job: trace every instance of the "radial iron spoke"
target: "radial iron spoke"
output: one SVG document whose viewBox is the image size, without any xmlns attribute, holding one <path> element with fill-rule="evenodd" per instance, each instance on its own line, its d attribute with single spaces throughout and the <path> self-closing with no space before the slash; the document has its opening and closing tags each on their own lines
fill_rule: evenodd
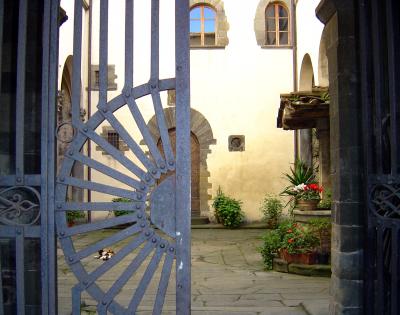
<svg viewBox="0 0 400 315">
<path fill-rule="evenodd" d="M 102 306 L 98 305 L 98 310 L 103 309 L 107 310 L 108 304 L 112 303 L 111 302 L 137 270 L 153 250 L 156 244 L 150 241 L 149 241 L 130 264 L 128 266 L 105 295 L 102 299 Z"/>
<path fill-rule="evenodd" d="M 132 199 L 133 200 L 140 201 L 144 198 L 142 194 L 123 189 L 94 182 L 90 182 L 72 177 L 66 177 L 64 178 L 60 178 L 59 182 L 60 184 L 69 185 L 76 187 L 93 191 L 101 192 L 107 194 L 124 198 Z"/>
<path fill-rule="evenodd" d="M 144 153 L 143 151 L 133 138 L 131 137 L 129 133 L 109 110 L 104 115 L 108 121 L 109 121 L 111 126 L 115 129 L 129 148 L 146 168 L 149 170 L 155 169 L 155 166 Z"/>
<path fill-rule="evenodd" d="M 175 257 L 174 253 L 174 249 L 171 247 L 167 252 L 164 262 L 162 270 L 158 288 L 153 310 L 153 315 L 161 315 L 162 310 L 164 303 L 166 293 L 168 286 L 173 263 Z"/>
<path fill-rule="evenodd" d="M 112 258 L 101 265 L 91 273 L 89 274 L 87 279 L 85 279 L 89 285 L 105 274 L 109 270 L 117 264 L 129 254 L 133 252 L 137 248 L 146 240 L 145 234 L 141 233 L 140 235 L 131 242 L 116 253 Z"/>
<path fill-rule="evenodd" d="M 146 178 L 145 172 L 130 160 L 123 155 L 124 154 L 112 145 L 105 139 L 97 134 L 92 130 L 87 129 L 83 130 L 84 134 L 101 147 L 106 152 L 109 154 L 125 167 L 134 174 L 144 181 Z"/>
<path fill-rule="evenodd" d="M 143 208 L 143 202 L 66 202 L 57 203 L 57 211 L 68 211 L 72 210 L 77 211 L 121 211 L 125 210 L 128 211 L 132 211 L 139 210 Z"/>
<path fill-rule="evenodd" d="M 110 219 L 104 220 L 96 223 L 95 225 L 90 223 L 89 224 L 85 224 L 79 225 L 72 227 L 60 232 L 61 237 L 67 237 L 75 235 L 94 231 L 107 228 L 114 227 L 114 226 L 126 223 L 135 223 L 137 220 L 137 215 L 135 214 L 133 215 L 124 215 Z"/>
<path fill-rule="evenodd" d="M 151 154 L 155 160 L 157 164 L 161 169 L 165 169 L 166 165 L 164 160 L 161 155 L 153 138 L 150 133 L 141 113 L 137 105 L 135 100 L 133 98 L 129 98 L 127 101 L 128 106 L 135 121 L 144 139 L 144 140 L 148 147 Z"/>
<path fill-rule="evenodd" d="M 139 190 L 146 190 L 146 185 L 142 184 L 137 180 L 130 177 L 118 171 L 99 162 L 81 154 L 82 153 L 74 153 L 70 157 L 77 161 L 78 161 L 87 166 L 113 178 L 127 185 Z"/>
<path fill-rule="evenodd" d="M 140 282 L 130 303 L 128 307 L 128 314 L 134 314 L 136 311 L 145 293 L 147 288 L 151 281 L 162 257 L 165 251 L 165 243 L 164 248 L 160 248 L 161 244 L 160 244 L 152 258 Z"/>
<path fill-rule="evenodd" d="M 158 126 L 162 142 L 165 158 L 168 163 L 168 167 L 170 170 L 174 170 L 174 155 L 171 144 L 167 126 L 165 119 L 165 115 L 163 110 L 160 96 L 158 90 L 152 90 L 152 93 L 151 93 Z"/>
<path fill-rule="evenodd" d="M 141 227 L 137 224 L 134 225 L 115 234 L 96 243 L 89 246 L 82 250 L 77 252 L 69 258 L 69 263 L 74 263 L 92 254 L 97 252 L 102 249 L 107 247 L 129 237 L 136 233 L 141 232 Z"/>
</svg>

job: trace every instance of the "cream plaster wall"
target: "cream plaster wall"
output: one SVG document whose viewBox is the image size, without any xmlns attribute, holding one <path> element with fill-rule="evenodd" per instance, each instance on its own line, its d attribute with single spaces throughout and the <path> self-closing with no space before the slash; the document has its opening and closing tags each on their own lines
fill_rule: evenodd
<svg viewBox="0 0 400 315">
<path fill-rule="evenodd" d="M 276 119 L 279 106 L 279 94 L 292 91 L 292 49 L 263 49 L 257 45 L 254 32 L 254 17 L 259 0 L 249 0 L 239 6 L 237 0 L 224 0 L 225 11 L 230 27 L 228 32 L 229 44 L 225 49 L 191 49 L 191 105 L 209 120 L 217 144 L 210 146 L 211 151 L 207 160 L 211 186 L 209 193 L 214 196 L 219 184 L 227 195 L 243 200 L 243 207 L 248 221 L 260 220 L 261 216 L 258 208 L 265 193 L 279 193 L 286 184 L 281 173 L 288 171 L 290 164 L 293 160 L 293 134 L 276 128 Z M 135 7 L 135 85 L 145 83 L 149 80 L 150 32 L 150 0 L 135 0 Z M 109 29 L 109 64 L 115 65 L 118 89 L 108 94 L 110 100 L 122 92 L 124 77 L 124 0 L 113 0 L 110 8 Z M 162 0 L 161 5 L 161 78 L 174 77 L 174 22 L 174 0 Z M 72 49 L 72 12 L 70 8 L 71 1 L 63 0 L 62 4 L 70 19 L 61 27 L 60 66 Z M 92 63 L 98 65 L 98 0 L 94 0 Z M 246 150 L 242 152 L 228 152 L 228 136 L 241 134 L 246 136 Z M 117 115 L 137 141 L 142 140 L 129 117 L 129 113 L 125 108 L 118 111 Z M 92 158 L 100 160 L 107 165 L 126 171 L 108 156 L 92 148 Z M 154 115 L 150 99 L 138 100 L 146 122 Z M 112 183 L 108 178 L 94 172 L 93 181 Z M 308 39 L 306 44 L 299 45 L 299 57 L 303 51 L 309 51 L 307 44 L 312 45 Z M 300 12 L 310 7 L 302 3 L 319 2 L 308 0 L 299 2 Z M 93 111 L 96 110 L 98 92 L 92 92 Z M 92 200 L 107 200 L 107 196 L 93 193 Z M 318 34 L 312 34 L 314 45 L 319 39 Z M 308 32 L 308 26 L 299 29 L 301 34 Z M 318 46 L 312 55 L 318 57 Z M 166 92 L 162 97 L 166 107 Z M 130 153 L 126 153 L 128 157 L 134 159 Z"/>
<path fill-rule="evenodd" d="M 318 77 L 319 46 L 319 44 L 324 26 L 316 17 L 315 10 L 320 1 L 321 0 L 299 0 L 297 4 L 296 16 L 297 18 L 297 52 L 298 74 L 299 80 L 300 78 L 301 65 L 304 57 L 307 52 L 310 56 L 314 72 L 315 85 L 320 86 L 320 80 Z"/>
</svg>

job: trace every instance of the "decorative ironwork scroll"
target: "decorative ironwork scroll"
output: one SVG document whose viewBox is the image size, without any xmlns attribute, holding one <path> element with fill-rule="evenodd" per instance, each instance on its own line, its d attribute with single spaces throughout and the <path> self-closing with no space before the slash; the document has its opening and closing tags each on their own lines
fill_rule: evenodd
<svg viewBox="0 0 400 315">
<path fill-rule="evenodd" d="M 40 194 L 36 189 L 26 186 L 12 186 L 14 187 L 9 187 L 0 191 L 0 222 L 6 225 L 22 226 L 38 224 L 40 216 Z"/>
</svg>

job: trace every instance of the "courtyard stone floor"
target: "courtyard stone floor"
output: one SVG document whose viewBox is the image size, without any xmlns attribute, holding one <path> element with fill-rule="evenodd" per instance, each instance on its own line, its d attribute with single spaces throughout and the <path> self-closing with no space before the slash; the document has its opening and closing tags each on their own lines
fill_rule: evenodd
<svg viewBox="0 0 400 315">
<path fill-rule="evenodd" d="M 244 315 L 327 315 L 329 300 L 328 294 L 329 278 L 308 277 L 263 270 L 261 257 L 257 250 L 261 243 L 260 236 L 266 231 L 262 229 L 242 229 L 238 230 L 216 229 L 192 229 L 192 314 L 217 315 L 239 314 Z M 65 262 L 60 248 L 58 252 L 59 308 L 59 313 L 64 315 L 71 314 L 71 307 L 70 288 L 76 283 L 76 279 Z M 160 276 L 156 274 L 138 310 L 137 314 L 151 314 L 155 294 Z M 97 232 L 83 235 L 74 239 L 74 245 L 77 249 L 82 248 L 116 232 L 111 230 Z M 106 276 L 99 281 L 99 286 L 106 290 L 124 269 L 136 253 L 132 253 L 127 262 L 123 261 Z M 133 277 L 119 295 L 117 300 L 122 304 L 129 303 L 135 285 L 140 279 Z M 163 314 L 174 314 L 175 287 L 171 280 L 167 293 Z M 93 300 L 87 295 L 82 296 L 82 314 L 96 314 Z M 92 270 L 104 262 L 96 259 L 92 255 L 82 263 L 88 271 Z M 124 243 L 112 247 L 116 252 Z"/>
</svg>

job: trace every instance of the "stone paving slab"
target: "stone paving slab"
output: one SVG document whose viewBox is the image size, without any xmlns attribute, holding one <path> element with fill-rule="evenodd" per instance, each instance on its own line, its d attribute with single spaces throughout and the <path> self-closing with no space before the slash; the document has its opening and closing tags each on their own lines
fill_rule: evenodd
<svg viewBox="0 0 400 315">
<path fill-rule="evenodd" d="M 194 229 L 192 233 L 192 314 L 201 315 L 226 315 L 230 314 L 253 315 L 328 315 L 328 294 L 329 278 L 308 277 L 281 273 L 272 271 L 268 272 L 264 271 L 260 255 L 257 250 L 261 243 L 260 236 L 266 231 L 261 229 L 231 230 L 221 229 Z M 70 315 L 70 288 L 78 282 L 65 263 L 61 249 L 58 253 L 59 274 L 59 305 L 60 315 Z M 150 314 L 158 286 L 159 274 L 156 273 L 136 314 Z M 136 254 L 132 253 L 126 261 L 99 280 L 99 285 L 106 291 Z M 75 241 L 76 248 L 83 248 L 116 231 L 108 230 L 79 236 Z M 140 277 L 133 277 L 124 288 L 117 298 L 119 302 L 126 305 L 132 296 Z M 175 285 L 171 281 L 167 294 L 163 314 L 175 314 Z M 85 267 L 92 270 L 104 262 L 89 257 L 85 262 Z M 88 310 L 94 310 L 95 301 L 85 293 L 82 298 Z M 112 248 L 116 251 L 128 242 L 122 242 Z M 95 312 L 87 313 L 81 314 L 96 314 Z"/>
</svg>

